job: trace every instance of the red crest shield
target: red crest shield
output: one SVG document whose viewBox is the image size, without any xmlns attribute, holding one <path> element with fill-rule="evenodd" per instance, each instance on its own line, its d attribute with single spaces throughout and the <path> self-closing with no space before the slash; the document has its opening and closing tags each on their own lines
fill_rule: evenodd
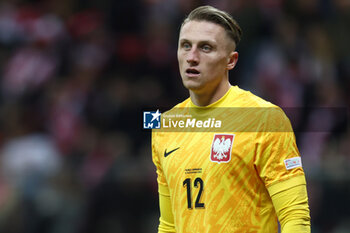
<svg viewBox="0 0 350 233">
<path fill-rule="evenodd" d="M 216 162 L 220 163 L 222 162 L 226 163 L 230 161 L 231 159 L 231 154 L 232 146 L 234 139 L 235 134 L 215 134 L 213 140 L 211 148 L 211 153 L 210 158 L 212 162 Z"/>
</svg>

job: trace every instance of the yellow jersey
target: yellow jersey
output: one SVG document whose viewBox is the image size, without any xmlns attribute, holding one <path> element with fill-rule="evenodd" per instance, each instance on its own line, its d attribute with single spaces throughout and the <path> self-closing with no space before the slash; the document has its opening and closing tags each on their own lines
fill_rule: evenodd
<svg viewBox="0 0 350 233">
<path fill-rule="evenodd" d="M 179 112 L 185 112 L 196 118 L 205 120 L 208 116 L 211 122 L 225 117 L 227 125 L 221 130 L 215 130 L 214 123 L 205 129 L 182 131 L 161 129 L 152 131 L 152 158 L 157 170 L 159 192 L 170 197 L 176 232 L 181 233 L 196 233 L 277 232 L 278 226 L 276 213 L 271 199 L 272 195 L 289 188 L 306 183 L 300 157 L 296 144 L 294 134 L 289 120 L 280 108 L 234 85 L 221 99 L 206 107 L 196 107 L 189 98 L 165 114 L 175 115 Z M 213 116 L 213 109 L 223 109 L 224 113 Z M 239 109 L 231 114 L 225 114 L 231 109 Z M 188 128 L 196 124 L 190 121 Z"/>
</svg>

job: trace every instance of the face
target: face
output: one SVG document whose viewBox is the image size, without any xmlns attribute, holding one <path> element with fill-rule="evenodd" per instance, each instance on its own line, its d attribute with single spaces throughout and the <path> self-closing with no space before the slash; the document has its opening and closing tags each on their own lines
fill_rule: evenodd
<svg viewBox="0 0 350 233">
<path fill-rule="evenodd" d="M 222 82 L 228 82 L 228 70 L 233 69 L 236 63 L 238 57 L 238 53 L 234 51 L 235 44 L 227 35 L 224 28 L 219 25 L 205 21 L 189 21 L 182 26 L 180 33 L 177 55 L 178 59 L 180 72 L 184 86 L 191 91 L 199 92 L 215 90 Z"/>
</svg>

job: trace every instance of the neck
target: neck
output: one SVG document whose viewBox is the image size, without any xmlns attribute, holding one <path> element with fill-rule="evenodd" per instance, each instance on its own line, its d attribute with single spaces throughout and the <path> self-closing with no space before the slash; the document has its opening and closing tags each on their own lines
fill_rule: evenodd
<svg viewBox="0 0 350 233">
<path fill-rule="evenodd" d="M 231 85 L 229 82 L 224 82 L 224 83 L 218 86 L 213 90 L 209 92 L 207 91 L 202 91 L 190 90 L 190 96 L 191 100 L 195 105 L 200 106 L 207 106 L 217 101 L 226 94 L 229 89 L 230 89 Z"/>
</svg>

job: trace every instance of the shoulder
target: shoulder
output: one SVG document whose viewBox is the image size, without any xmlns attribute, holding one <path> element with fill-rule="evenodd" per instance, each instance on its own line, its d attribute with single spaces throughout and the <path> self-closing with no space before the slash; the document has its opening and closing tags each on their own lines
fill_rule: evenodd
<svg viewBox="0 0 350 233">
<path fill-rule="evenodd" d="M 188 113 L 188 108 L 190 105 L 190 98 L 188 98 L 183 101 L 177 104 L 170 109 L 161 113 L 161 118 L 165 118 L 178 116 L 187 115 Z M 157 129 L 153 129 L 152 132 L 152 137 L 153 141 L 157 141 L 156 140 L 157 135 L 158 137 L 163 135 L 162 130 Z"/>
<path fill-rule="evenodd" d="M 260 126 L 264 126 L 264 130 L 271 132 L 287 132 L 292 131 L 290 121 L 285 113 L 282 108 L 250 92 L 237 87 L 234 88 L 236 98 L 238 104 L 235 106 L 241 108 L 242 112 L 252 113 L 254 114 L 249 115 L 259 122 L 265 122 Z"/>
<path fill-rule="evenodd" d="M 242 89 L 237 86 L 234 86 L 233 89 L 233 96 L 235 101 L 237 101 L 237 104 L 242 106 L 243 107 L 278 107 L 270 102 L 256 95 L 249 91 Z"/>
<path fill-rule="evenodd" d="M 265 115 L 271 120 L 276 120 L 277 118 L 282 119 L 288 119 L 283 110 L 278 106 L 256 95 L 249 91 L 244 90 L 240 88 L 236 87 L 235 91 L 237 96 L 238 102 L 240 102 L 241 107 L 252 108 L 257 111 L 261 111 Z"/>
</svg>

